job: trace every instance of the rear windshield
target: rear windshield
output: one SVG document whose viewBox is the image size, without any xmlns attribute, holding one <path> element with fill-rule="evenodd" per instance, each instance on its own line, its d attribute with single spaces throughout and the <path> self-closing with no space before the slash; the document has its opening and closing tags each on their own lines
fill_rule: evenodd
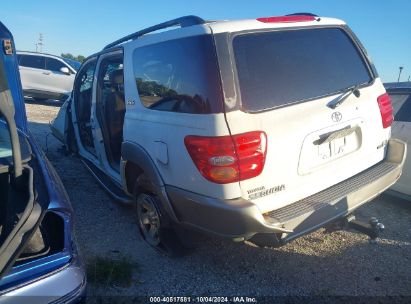
<svg viewBox="0 0 411 304">
<path fill-rule="evenodd" d="M 133 54 L 133 65 L 135 80 L 142 105 L 152 110 L 198 114 L 222 112 L 222 95 L 215 51 L 211 34 L 173 40 L 137 48 Z"/>
<path fill-rule="evenodd" d="M 352 41 L 342 29 L 336 28 L 323 28 L 319 29 L 305 29 L 245 34 L 234 38 L 233 45 L 240 87 L 243 111 L 259 111 L 332 94 L 342 91 L 354 85 L 370 83 L 372 78 L 363 58 Z"/>
</svg>

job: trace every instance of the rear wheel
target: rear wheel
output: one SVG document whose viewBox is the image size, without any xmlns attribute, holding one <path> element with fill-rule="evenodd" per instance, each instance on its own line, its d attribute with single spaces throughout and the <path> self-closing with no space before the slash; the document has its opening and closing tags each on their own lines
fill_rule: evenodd
<svg viewBox="0 0 411 304">
<path fill-rule="evenodd" d="M 142 193 L 136 196 L 136 214 L 140 232 L 144 240 L 150 245 L 156 249 L 169 256 L 176 257 L 184 255 L 186 253 L 187 249 L 182 243 L 172 227 L 168 227 L 164 224 L 167 222 L 165 216 L 160 211 L 160 207 L 158 199 L 155 195 L 144 193 Z"/>
<path fill-rule="evenodd" d="M 160 216 L 155 205 L 154 199 L 150 195 L 142 194 L 138 196 L 136 208 L 137 208 L 137 216 L 140 229 L 143 236 L 145 240 L 151 245 L 155 247 L 160 244 L 160 236 L 159 238 L 160 230 Z"/>
</svg>

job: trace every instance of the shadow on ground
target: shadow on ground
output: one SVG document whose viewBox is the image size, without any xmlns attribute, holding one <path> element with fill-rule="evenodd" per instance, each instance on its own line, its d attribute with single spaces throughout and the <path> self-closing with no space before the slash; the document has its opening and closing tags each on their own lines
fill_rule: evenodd
<svg viewBox="0 0 411 304">
<path fill-rule="evenodd" d="M 248 244 L 239 244 L 211 237 L 204 237 L 195 249 L 188 256 L 178 259 L 170 259 L 159 254 L 144 243 L 139 236 L 132 209 L 113 203 L 111 199 L 101 188 L 84 167 L 78 157 L 65 155 L 61 144 L 50 135 L 46 124 L 31 121 L 28 125 L 44 150 L 47 142 L 47 155 L 60 175 L 68 192 L 75 211 L 76 219 L 75 232 L 83 258 L 90 264 L 96 256 L 109 258 L 126 257 L 128 263 L 138 265 L 131 278 L 132 282 L 130 287 L 119 287 L 113 284 L 104 288 L 89 283 L 89 295 L 94 296 L 106 295 L 182 296 L 186 295 L 277 296 L 291 295 L 296 296 L 331 296 L 335 295 L 362 296 L 411 296 L 411 203 L 393 197 L 383 196 L 359 209 L 358 214 L 364 218 L 375 216 L 387 226 L 378 244 L 370 244 L 366 236 L 352 231 L 341 231 L 330 234 L 324 234 L 324 230 L 320 230 L 280 248 L 257 248 Z"/>
</svg>

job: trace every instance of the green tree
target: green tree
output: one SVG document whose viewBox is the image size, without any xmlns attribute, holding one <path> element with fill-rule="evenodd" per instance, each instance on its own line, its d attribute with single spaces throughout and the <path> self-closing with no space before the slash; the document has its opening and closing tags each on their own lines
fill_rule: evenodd
<svg viewBox="0 0 411 304">
<path fill-rule="evenodd" d="M 61 57 L 82 62 L 86 59 L 86 57 L 82 55 L 79 55 L 75 56 L 70 53 L 63 53 L 62 52 Z"/>
<path fill-rule="evenodd" d="M 63 53 L 62 52 L 61 57 L 69 59 L 75 60 L 75 57 L 70 53 Z"/>
</svg>

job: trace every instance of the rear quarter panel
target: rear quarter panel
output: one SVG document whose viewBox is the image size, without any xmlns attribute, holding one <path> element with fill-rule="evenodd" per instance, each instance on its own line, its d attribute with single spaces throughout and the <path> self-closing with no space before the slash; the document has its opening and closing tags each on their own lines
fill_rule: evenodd
<svg viewBox="0 0 411 304">
<path fill-rule="evenodd" d="M 135 143 L 143 147 L 150 156 L 159 171 L 164 183 L 176 187 L 207 196 L 228 199 L 237 198 L 241 195 L 238 183 L 222 185 L 209 182 L 199 172 L 193 162 L 184 144 L 184 138 L 188 135 L 217 136 L 230 135 L 223 113 L 217 114 L 190 114 L 150 110 L 142 105 L 137 89 L 133 68 L 133 51 L 140 46 L 182 37 L 192 36 L 211 32 L 207 28 L 195 26 L 197 27 L 182 28 L 177 31 L 170 31 L 157 35 L 148 36 L 124 45 L 124 69 L 126 110 L 123 133 L 124 141 Z"/>
</svg>

